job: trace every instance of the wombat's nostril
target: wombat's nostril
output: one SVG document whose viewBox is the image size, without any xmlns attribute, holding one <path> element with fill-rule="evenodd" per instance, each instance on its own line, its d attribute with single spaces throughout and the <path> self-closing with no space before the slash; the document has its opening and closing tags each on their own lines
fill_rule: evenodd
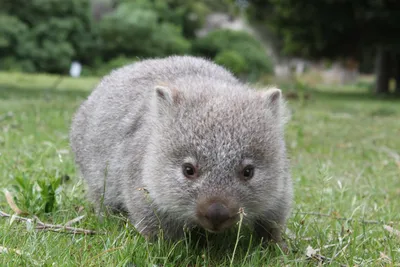
<svg viewBox="0 0 400 267">
<path fill-rule="evenodd" d="M 206 218 L 215 226 L 219 226 L 230 218 L 228 209 L 222 204 L 220 203 L 214 203 L 209 206 L 205 215 Z"/>
</svg>

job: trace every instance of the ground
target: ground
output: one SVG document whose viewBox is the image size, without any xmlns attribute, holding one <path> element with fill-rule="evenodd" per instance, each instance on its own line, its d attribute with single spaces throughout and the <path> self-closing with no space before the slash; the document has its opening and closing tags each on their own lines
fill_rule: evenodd
<svg viewBox="0 0 400 267">
<path fill-rule="evenodd" d="M 139 236 L 123 216 L 110 214 L 104 221 L 99 221 L 84 196 L 84 184 L 78 178 L 68 142 L 68 130 L 73 113 L 97 82 L 99 78 L 60 78 L 56 76 L 0 73 L 0 187 L 7 190 L 20 210 L 27 213 L 20 216 L 28 218 L 38 217 L 43 222 L 54 224 L 63 224 L 82 215 L 86 216 L 71 226 L 96 231 L 96 235 L 88 235 L 35 230 L 35 222 L 21 222 L 14 218 L 0 217 L 0 266 L 72 266 L 76 265 L 91 266 L 222 266 L 301 266 L 316 263 L 320 260 L 334 265 L 365 266 L 393 265 L 400 266 L 400 148 L 400 101 L 374 97 L 369 94 L 369 82 L 363 82 L 350 86 L 318 86 L 311 88 L 298 84 L 282 85 L 282 90 L 295 89 L 307 97 L 296 98 L 290 97 L 289 104 L 292 114 L 286 137 L 291 161 L 295 192 L 295 201 L 285 237 L 290 249 L 289 255 L 284 255 L 277 247 L 262 248 L 243 230 L 238 240 L 236 233 L 228 234 L 221 239 L 212 236 L 203 246 L 189 239 L 170 245 L 162 241 L 149 243 Z M 6 194 L 0 193 L 0 210 L 11 215 L 16 213 L 6 201 Z M 308 259 L 307 254 L 313 254 L 315 259 Z"/>
</svg>

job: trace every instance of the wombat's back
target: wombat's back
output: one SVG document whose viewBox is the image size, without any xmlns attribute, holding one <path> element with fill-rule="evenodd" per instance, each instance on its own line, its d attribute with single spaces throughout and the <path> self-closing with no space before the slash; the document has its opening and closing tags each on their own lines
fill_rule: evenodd
<svg viewBox="0 0 400 267">
<path fill-rule="evenodd" d="M 81 105 L 73 118 L 70 136 L 70 143 L 75 156 L 75 160 L 83 176 L 89 185 L 91 197 L 96 199 L 100 197 L 103 189 L 105 176 L 113 178 L 107 180 L 107 191 L 105 197 L 111 205 L 118 206 L 121 201 L 120 185 L 118 169 L 106 169 L 112 160 L 116 162 L 122 160 L 114 158 L 116 146 L 121 143 L 128 136 L 135 135 L 137 131 L 144 122 L 149 107 L 150 93 L 157 84 L 173 84 L 176 80 L 183 79 L 187 81 L 196 80 L 214 80 L 229 84 L 237 84 L 237 80 L 234 76 L 223 68 L 209 61 L 189 56 L 172 56 L 162 59 L 150 59 L 138 62 L 118 69 L 105 76 L 87 99 Z M 146 142 L 145 137 L 140 136 L 138 143 Z"/>
</svg>

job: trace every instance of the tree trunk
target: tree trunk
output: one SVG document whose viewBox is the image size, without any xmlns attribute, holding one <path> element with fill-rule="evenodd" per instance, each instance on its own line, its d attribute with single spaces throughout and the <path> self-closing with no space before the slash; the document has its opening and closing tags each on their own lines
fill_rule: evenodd
<svg viewBox="0 0 400 267">
<path fill-rule="evenodd" d="M 379 47 L 377 52 L 376 59 L 376 84 L 375 93 L 378 94 L 387 94 L 389 93 L 389 89 L 390 71 L 391 71 L 390 66 L 390 55 L 389 51 L 381 47 Z"/>
<path fill-rule="evenodd" d="M 396 61 L 395 76 L 396 83 L 395 92 L 398 95 L 400 95 L 400 54 L 396 54 L 395 61 Z"/>
</svg>

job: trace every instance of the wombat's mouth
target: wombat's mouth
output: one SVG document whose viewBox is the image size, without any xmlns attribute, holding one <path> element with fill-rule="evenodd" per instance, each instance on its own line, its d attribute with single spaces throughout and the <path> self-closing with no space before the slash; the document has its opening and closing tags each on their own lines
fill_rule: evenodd
<svg viewBox="0 0 400 267">
<path fill-rule="evenodd" d="M 208 198 L 200 199 L 197 206 L 197 221 L 199 225 L 208 231 L 214 233 L 222 232 L 226 229 L 231 227 L 234 223 L 238 221 L 239 217 L 238 210 L 239 210 L 238 206 L 236 202 L 227 197 L 214 197 Z"/>
<path fill-rule="evenodd" d="M 207 218 L 203 217 L 198 219 L 199 224 L 206 230 L 212 233 L 219 233 L 223 232 L 234 225 L 239 219 L 239 216 L 235 216 L 237 215 L 231 217 L 222 223 L 220 224 L 214 224 L 210 222 Z"/>
</svg>

